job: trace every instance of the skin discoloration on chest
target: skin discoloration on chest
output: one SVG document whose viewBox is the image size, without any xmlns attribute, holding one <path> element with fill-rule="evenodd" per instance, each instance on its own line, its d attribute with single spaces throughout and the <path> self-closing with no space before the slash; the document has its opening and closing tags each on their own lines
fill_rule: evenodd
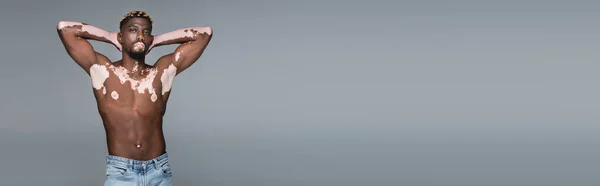
<svg viewBox="0 0 600 186">
<path fill-rule="evenodd" d="M 118 81 L 122 84 L 129 82 L 130 88 L 140 94 L 144 94 L 146 93 L 150 94 L 150 101 L 155 102 L 158 98 L 156 94 L 156 90 L 153 86 L 154 81 L 158 73 L 156 69 L 152 68 L 146 69 L 139 69 L 137 63 L 132 70 L 128 70 L 124 67 L 111 65 L 107 68 L 120 80 Z M 141 71 L 143 78 L 134 78 L 129 74 L 135 73 Z M 117 92 L 113 91 L 111 94 L 111 97 L 116 100 L 119 97 Z M 104 77 L 103 75 L 99 77 Z"/>
<path fill-rule="evenodd" d="M 111 96 L 114 100 L 118 100 L 119 96 L 119 95 L 116 91 L 112 91 Z"/>
<path fill-rule="evenodd" d="M 130 88 L 140 94 L 149 93 L 151 102 L 156 102 L 158 99 L 157 91 L 153 84 L 159 71 L 154 68 L 144 69 L 140 69 L 137 63 L 132 70 L 128 70 L 124 67 L 112 65 L 102 65 L 94 64 L 90 69 L 90 74 L 92 81 L 92 86 L 97 90 L 102 90 L 103 95 L 107 94 L 105 83 L 111 73 L 116 76 L 121 84 L 130 83 Z M 177 73 L 177 69 L 174 64 L 170 64 L 166 69 L 164 69 L 160 78 L 162 89 L 161 94 L 163 95 L 170 91 L 175 77 Z M 142 70 L 143 78 L 134 79 L 130 74 L 138 72 Z M 116 101 L 119 97 L 119 93 L 113 90 L 110 95 Z M 177 62 L 180 53 L 178 53 L 175 57 Z"/>
<path fill-rule="evenodd" d="M 104 83 L 109 76 L 109 73 L 106 67 L 106 66 L 95 64 L 91 66 L 89 71 L 92 82 L 92 86 L 97 90 L 99 90 L 104 87 Z"/>
</svg>

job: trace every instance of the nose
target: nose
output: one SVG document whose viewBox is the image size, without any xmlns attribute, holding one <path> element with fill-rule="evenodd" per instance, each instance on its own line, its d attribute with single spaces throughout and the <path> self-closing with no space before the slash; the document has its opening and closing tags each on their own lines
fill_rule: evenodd
<svg viewBox="0 0 600 186">
<path fill-rule="evenodd" d="M 140 34 L 138 34 L 136 38 L 138 41 L 144 41 L 144 37 Z"/>
</svg>

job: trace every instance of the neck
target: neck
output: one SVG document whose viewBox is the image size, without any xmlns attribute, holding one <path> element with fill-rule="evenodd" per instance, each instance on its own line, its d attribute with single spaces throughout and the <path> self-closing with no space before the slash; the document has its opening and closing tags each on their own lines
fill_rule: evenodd
<svg viewBox="0 0 600 186">
<path fill-rule="evenodd" d="M 140 67 L 144 65 L 145 65 L 145 56 L 134 56 L 132 57 L 129 53 L 123 52 L 122 55 L 122 66 L 128 70 L 129 72 L 135 71 Z"/>
</svg>

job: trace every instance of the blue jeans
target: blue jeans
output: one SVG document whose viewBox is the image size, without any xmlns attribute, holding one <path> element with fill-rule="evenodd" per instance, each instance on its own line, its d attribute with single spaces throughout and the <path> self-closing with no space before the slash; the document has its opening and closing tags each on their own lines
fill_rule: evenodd
<svg viewBox="0 0 600 186">
<path fill-rule="evenodd" d="M 172 178 L 171 167 L 168 161 L 168 156 L 166 152 L 164 154 L 151 160 L 144 161 L 134 160 L 116 156 L 108 155 L 106 159 L 106 180 L 103 186 L 172 186 Z"/>
</svg>

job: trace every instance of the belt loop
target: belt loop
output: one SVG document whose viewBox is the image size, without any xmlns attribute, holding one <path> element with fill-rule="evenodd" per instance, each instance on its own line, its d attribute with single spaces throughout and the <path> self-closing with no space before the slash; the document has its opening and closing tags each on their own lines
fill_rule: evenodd
<svg viewBox="0 0 600 186">
<path fill-rule="evenodd" d="M 158 170 L 158 164 L 157 166 L 158 162 L 156 159 L 154 159 L 152 160 L 153 164 L 155 170 Z"/>
</svg>

